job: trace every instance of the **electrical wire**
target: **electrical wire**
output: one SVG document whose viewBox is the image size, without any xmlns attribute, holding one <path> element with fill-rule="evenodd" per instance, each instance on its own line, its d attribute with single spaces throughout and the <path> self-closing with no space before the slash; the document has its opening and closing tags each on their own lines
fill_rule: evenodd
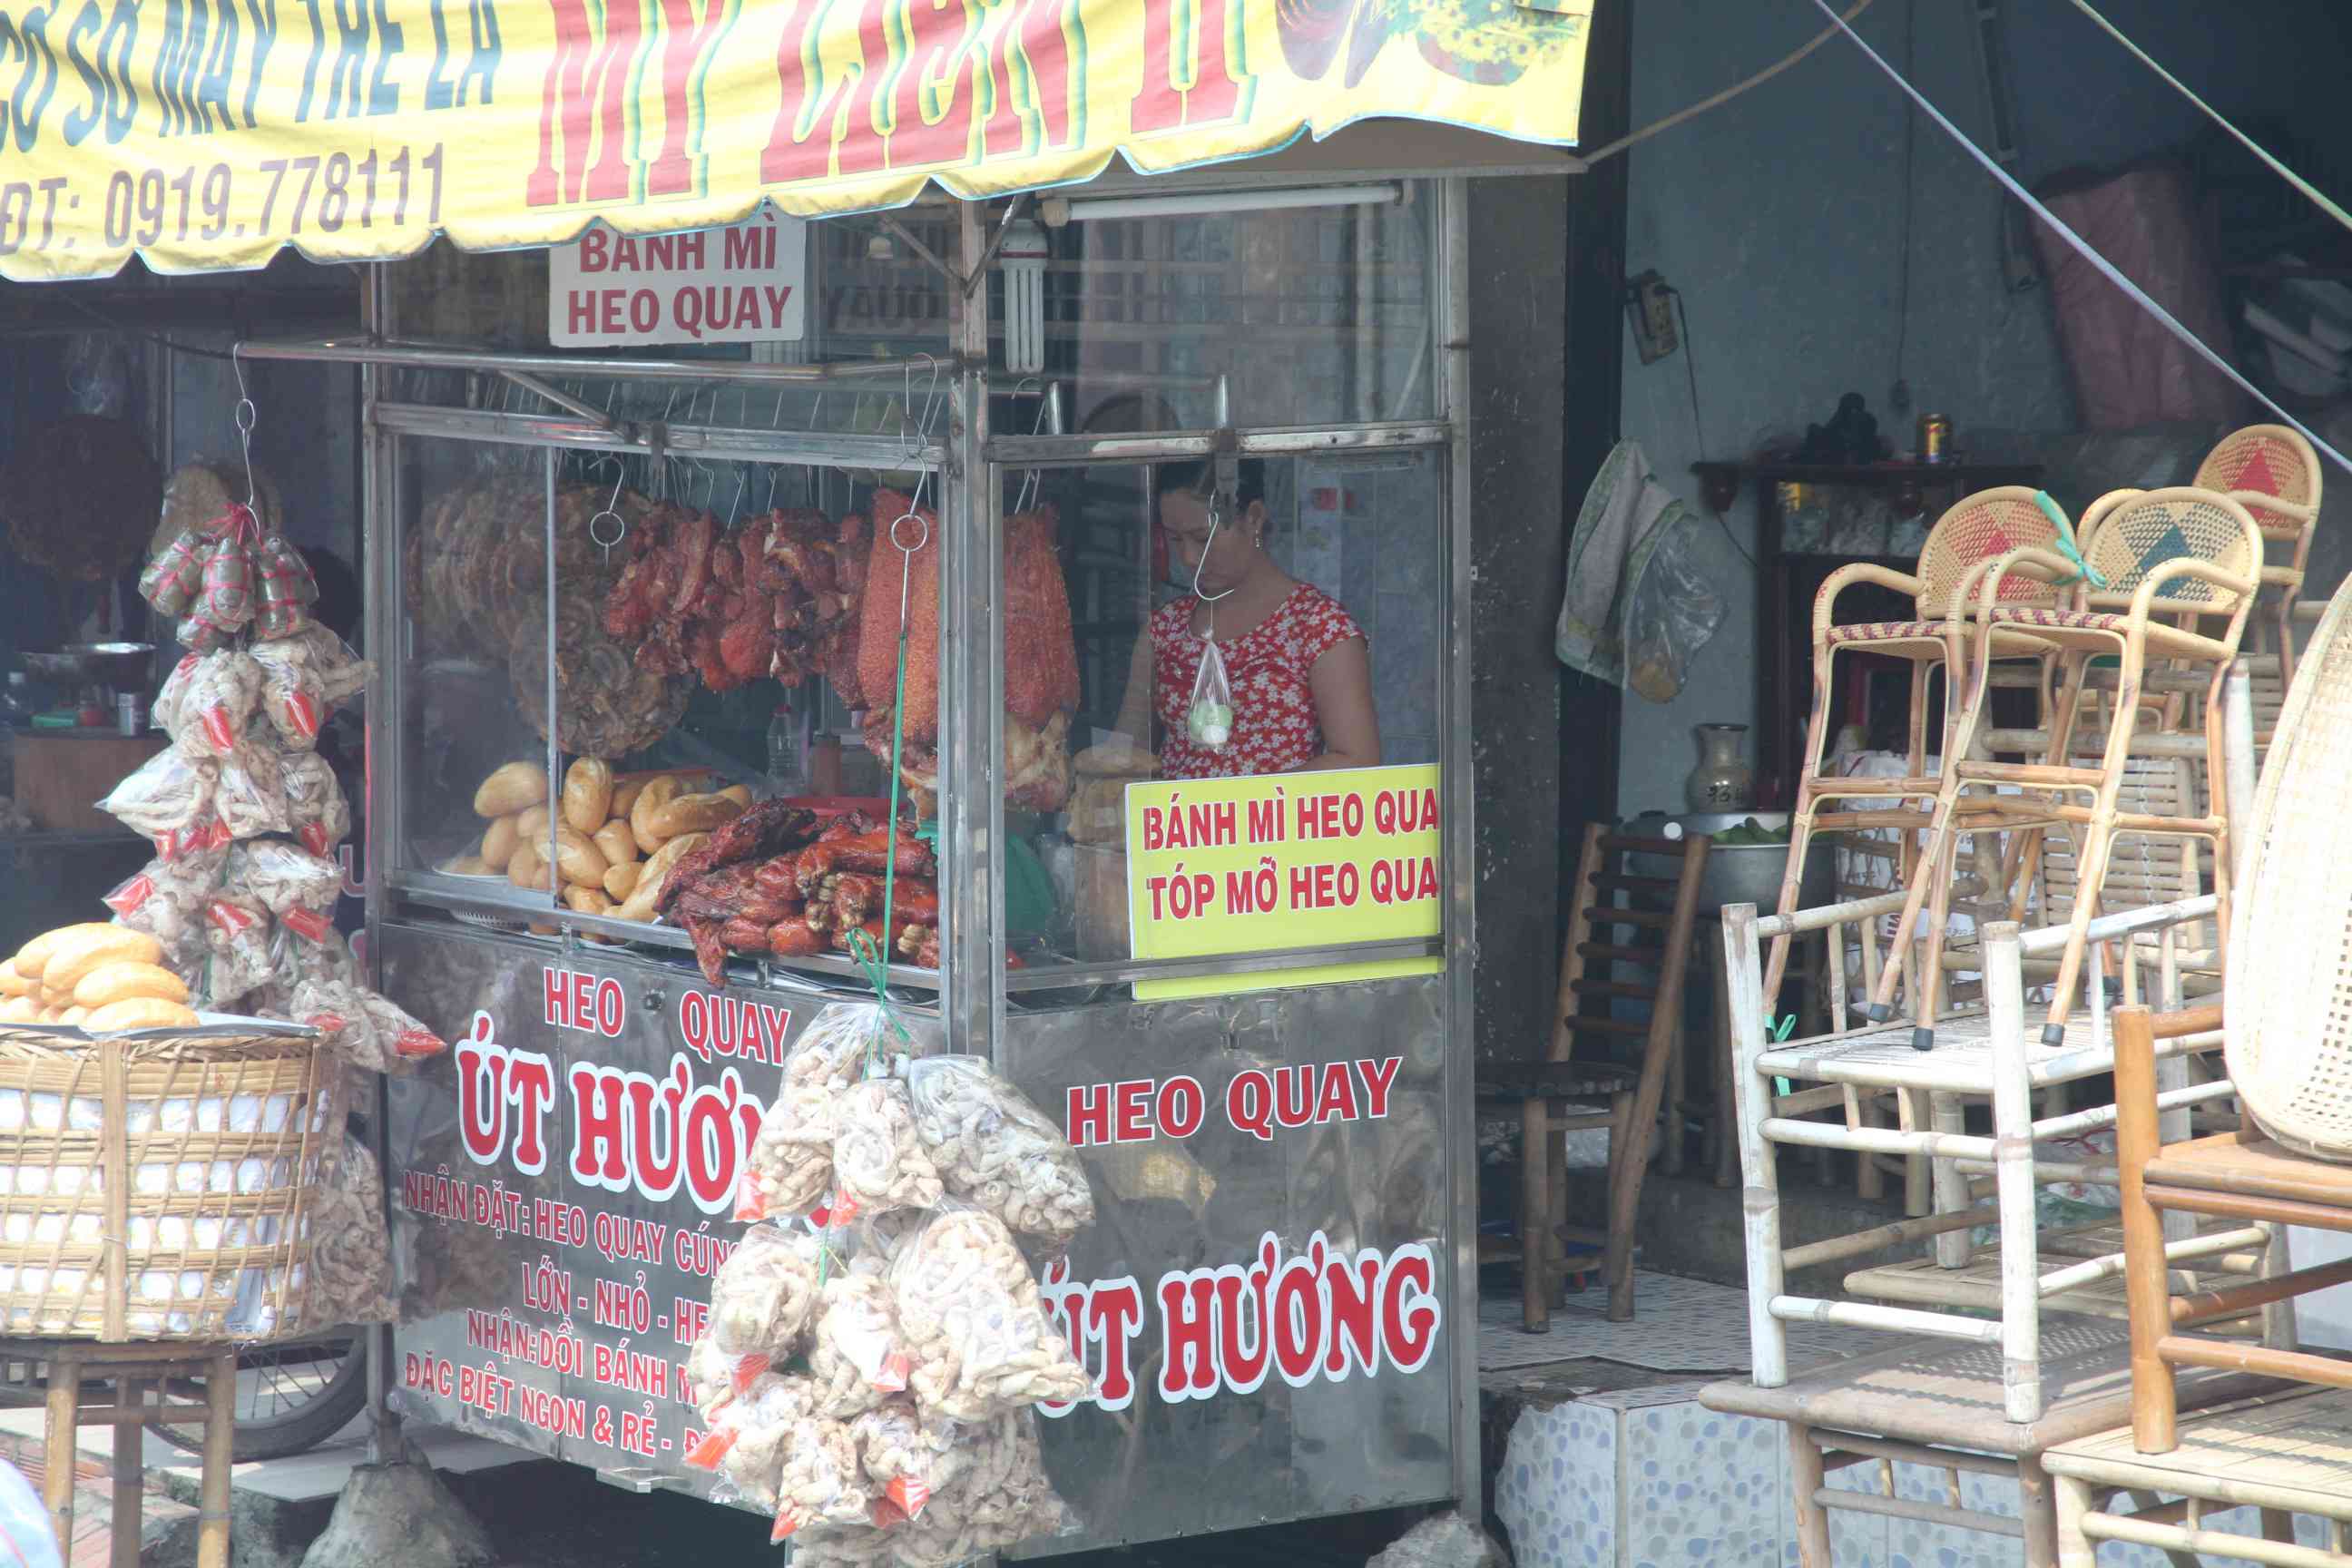
<svg viewBox="0 0 2352 1568">
<path fill-rule="evenodd" d="M 1897 84 L 1936 126 L 2041 221 L 2138 307 L 2201 359 L 2274 416 L 2311 442 L 2315 451 L 2351 474 L 2352 459 L 2274 400 L 2194 333 L 2064 222 L 1996 161 L 1968 137 L 1899 71 L 1841 19 L 1826 0 L 1811 0 L 1875 67 Z"/>
<path fill-rule="evenodd" d="M 72 296 L 68 287 L 58 289 L 56 296 L 71 308 L 109 330 L 120 334 L 142 339 L 174 353 L 221 361 L 234 361 L 233 351 L 215 350 L 177 341 L 155 332 L 131 327 L 116 321 Z"/>
<path fill-rule="evenodd" d="M 1897 304 L 1897 337 L 1890 403 L 1898 413 L 1908 411 L 1909 391 L 1905 375 L 1911 285 L 1913 239 L 1916 114 L 1906 101 L 1904 106 L 1904 141 Z M 1906 77 L 1912 75 L 1915 69 L 1916 0 L 1903 0 L 1905 15 L 1904 47 Z"/>
<path fill-rule="evenodd" d="M 1685 300 L 1680 290 L 1668 286 L 1664 289 L 1673 299 L 1681 331 L 1683 354 L 1685 358 L 1694 424 L 1695 445 L 1700 460 L 1704 462 L 1706 445 L 1695 363 L 1695 354 Z M 1723 514 L 1709 510 L 1727 542 L 1754 573 L 1758 563 L 1753 555 L 1731 531 Z"/>
<path fill-rule="evenodd" d="M 1801 62 L 1836 36 L 1838 27 L 1828 27 L 1782 59 L 1717 93 L 1601 147 L 1577 154 L 1583 165 L 1591 166 L 1735 99 Z M 1874 0 L 1857 0 L 1843 16 L 1848 22 L 1867 9 Z"/>
</svg>

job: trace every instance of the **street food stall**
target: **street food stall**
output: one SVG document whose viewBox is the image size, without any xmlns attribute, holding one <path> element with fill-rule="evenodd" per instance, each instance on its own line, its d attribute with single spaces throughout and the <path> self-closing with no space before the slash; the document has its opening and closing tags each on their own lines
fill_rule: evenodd
<svg viewBox="0 0 2352 1568">
<path fill-rule="evenodd" d="M 123 132 L 56 149 L 57 182 L 0 190 L 0 269 L 14 277 L 259 265 L 286 242 L 319 259 L 369 260 L 361 336 L 242 343 L 238 356 L 354 365 L 364 411 L 367 955 L 383 992 L 453 1044 L 376 1106 L 398 1273 L 399 1322 L 374 1342 L 378 1418 L 444 1424 L 593 1468 L 620 1485 L 715 1494 L 688 1358 L 709 1322 L 713 1277 L 744 1241 L 742 1194 L 788 1057 L 838 1004 L 882 1001 L 913 1049 L 985 1058 L 1068 1140 L 1091 1191 L 1091 1223 L 1028 1249 L 1044 1310 L 1086 1373 L 1084 1396 L 1039 1405 L 1045 1466 L 1073 1521 L 1029 1554 L 1476 1495 L 1475 1152 L 1471 1121 L 1467 179 L 1571 170 L 1586 6 L 1105 4 L 617 8 L 407 3 L 356 30 L 293 15 L 242 41 L 234 6 L 173 6 L 171 24 L 92 23 Z M 1252 722 L 1246 631 L 1224 641 L 1238 679 L 1213 702 L 1154 688 L 1160 625 L 1204 667 L 1218 645 L 1205 560 L 1245 527 L 1255 571 L 1316 591 L 1368 651 L 1370 747 L 1278 773 L 1233 759 L 1158 778 L 1147 714 L 1213 754 Z M 1209 538 L 1171 550 L 1177 493 L 1197 497 Z"/>
</svg>

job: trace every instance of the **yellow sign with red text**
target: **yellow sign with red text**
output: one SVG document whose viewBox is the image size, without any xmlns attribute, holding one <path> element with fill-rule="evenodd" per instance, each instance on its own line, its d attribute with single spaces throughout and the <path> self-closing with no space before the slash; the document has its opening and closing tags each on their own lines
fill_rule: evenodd
<svg viewBox="0 0 2352 1568">
<path fill-rule="evenodd" d="M 1440 934 L 1444 904 L 1438 767 L 1425 764 L 1356 770 L 1133 784 L 1125 794 L 1131 952 L 1138 960 L 1234 956 Z M 1439 972 L 1443 959 L 1426 956 L 1135 983 L 1138 1000 L 1170 999 Z"/>
<path fill-rule="evenodd" d="M 289 243 L 318 260 L 413 256 L 442 233 L 470 249 L 567 243 L 595 220 L 633 237 L 713 228 L 749 217 L 766 201 L 786 215 L 813 216 L 906 205 L 930 181 L 968 199 L 1085 180 L 1119 156 L 1145 174 L 1221 162 L 1380 116 L 1447 122 L 1534 143 L 1574 144 L 1591 0 L 48 0 L 0 5 L 0 275 L 20 280 L 110 275 L 134 252 L 164 274 L 260 267 Z"/>
</svg>

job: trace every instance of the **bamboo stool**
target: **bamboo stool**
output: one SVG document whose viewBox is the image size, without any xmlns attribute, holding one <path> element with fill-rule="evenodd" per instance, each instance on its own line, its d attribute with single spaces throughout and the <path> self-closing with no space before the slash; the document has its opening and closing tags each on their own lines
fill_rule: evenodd
<svg viewBox="0 0 2352 1568">
<path fill-rule="evenodd" d="M 2183 489 L 2149 491 L 2114 507 L 2084 543 L 2082 567 L 2048 550 L 2022 548 L 2004 558 L 1984 576 L 1973 630 L 1977 674 L 1947 749 L 1945 775 L 1897 930 L 1898 944 L 1924 928 L 1931 978 L 1937 972 L 1957 839 L 1972 830 L 2064 827 L 2081 833 L 2081 880 L 2042 1038 L 2052 1047 L 2062 1042 L 2114 837 L 2119 833 L 2190 836 L 2214 842 L 2216 888 L 2228 890 L 2228 816 L 2169 817 L 2121 813 L 2117 798 L 2140 721 L 2142 679 L 2151 661 L 2197 665 L 2207 671 L 2202 719 L 2208 772 L 2220 777 L 2225 763 L 2221 685 L 2251 612 L 2263 563 L 2263 537 L 2245 508 L 2215 492 Z M 2023 765 L 1979 762 L 1970 754 L 1986 710 L 1990 659 L 2003 656 L 2000 637 L 2019 626 L 2057 647 L 2063 676 L 2045 762 Z M 2100 766 L 2069 766 L 2071 736 L 2091 658 L 2111 653 L 2120 663 L 2116 700 Z M 2023 574 L 2054 584 L 2078 580 L 2084 572 L 2098 572 L 2102 586 L 2077 585 L 2072 607 L 2004 606 L 2000 593 L 2011 575 Z M 1924 1050 L 1935 1044 L 1935 1012 L 1924 1001 L 1915 1008 L 1916 1044 Z M 1893 982 L 1884 975 L 1868 1014 L 1882 1023 L 1894 1017 Z M 2043 835 L 2027 834 L 2019 870 L 2031 878 Z M 2200 617 L 2221 617 L 2219 629 L 2186 630 Z M 2022 797 L 1997 793 L 2003 784 L 2035 792 Z M 2065 805 L 2065 797 L 2085 795 L 2089 805 Z"/>
<path fill-rule="evenodd" d="M 2071 1320 L 2053 1328 L 2042 1367 L 2051 1397 L 2030 1423 L 2007 1419 L 2004 1367 L 1993 1346 L 1953 1346 L 1922 1339 L 1808 1371 L 1772 1389 L 1739 1382 L 1717 1383 L 1700 1391 L 1700 1403 L 1710 1410 L 1786 1423 L 1800 1561 L 1803 1568 L 1832 1568 L 1830 1516 L 1837 1509 L 2019 1538 L 2027 1568 L 2058 1568 L 2060 1529 L 2042 1456 L 2055 1446 L 2107 1430 L 2127 1418 L 2131 1399 L 2127 1344 L 2119 1324 Z M 2021 1489 L 2019 1518 L 1959 1506 L 1961 1472 L 2013 1477 Z M 2199 1406 L 2242 1397 L 2267 1385 L 2244 1374 L 2208 1372 L 2184 1383 L 2183 1396 Z M 1950 1479 L 1946 1503 L 1896 1497 L 1891 1468 L 1898 1461 L 1944 1471 Z M 1881 1491 L 1832 1489 L 1828 1473 L 1864 1463 L 1879 1467 Z"/>
<path fill-rule="evenodd" d="M 1816 593 L 1812 622 L 1813 689 L 1803 764 L 1790 822 L 1790 847 L 1778 911 L 1794 913 L 1808 847 L 1814 832 L 1849 828 L 1927 826 L 1928 805 L 1945 786 L 1945 774 L 1927 773 L 1926 758 L 1936 747 L 1927 733 L 1928 691 L 1936 672 L 1945 674 L 1944 731 L 1948 736 L 1961 702 L 1952 694 L 1952 678 L 1970 676 L 1966 644 L 1953 636 L 1948 621 L 1984 567 L 2021 547 L 2052 545 L 2059 531 L 2028 487 L 2008 486 L 1976 492 L 1960 500 L 1938 518 L 1923 542 L 1915 575 L 1867 562 L 1840 566 Z M 1906 770 L 1904 775 L 1847 778 L 1822 772 L 1832 728 L 1830 713 L 1836 655 L 1843 651 L 1904 659 L 1911 666 Z M 1836 601 L 1849 587 L 1866 583 L 1912 596 L 1916 618 L 1907 621 L 1839 623 Z M 2052 584 L 2020 575 L 2007 582 L 2004 596 L 2016 604 L 2053 605 L 2058 595 Z M 1775 1002 L 1786 969 L 1788 943 L 1783 938 L 1774 943 L 1765 972 L 1764 1002 L 1768 1011 Z M 2048 647 L 2030 633 L 2002 630 L 2000 655 L 2039 656 Z M 1827 803 L 1841 803 L 1844 809 L 1823 812 Z"/>
<path fill-rule="evenodd" d="M 2034 1194 L 2037 1180 L 2108 1178 L 2112 1168 L 2038 1163 L 2033 1142 L 2113 1124 L 2114 1105 L 2036 1119 L 2035 1095 L 2114 1068 L 2095 952 L 2093 1006 L 2074 1017 L 2056 1049 L 2028 1039 L 2021 968 L 2024 955 L 2058 951 L 2070 938 L 2064 927 L 2022 934 L 2004 921 L 1985 931 L 1987 1012 L 1943 1019 L 1944 1044 L 1931 1053 L 1912 1049 L 1909 1025 L 1883 1025 L 1822 1038 L 1773 1046 L 1763 1037 L 1759 927 L 1752 905 L 1727 910 L 1727 955 L 1740 1060 L 1737 1075 L 1754 1381 L 1768 1388 L 1787 1381 L 1785 1323 L 1818 1321 L 1999 1346 L 2007 1374 L 2010 1420 L 2030 1424 L 2043 1407 L 2039 1330 L 2042 1300 L 2079 1289 L 2116 1264 L 2075 1259 L 2046 1272 L 2041 1265 Z M 1781 1239 L 1776 1145 L 1927 1156 L 1932 1162 L 1933 1214 L 1784 1249 Z M 1940 1266 L 1958 1270 L 1970 1259 L 1969 1231 L 1982 1223 L 1999 1226 L 2000 1317 L 1790 1294 L 1787 1271 L 1933 1238 Z M 2088 930 L 2100 942 L 2213 913 L 2210 896 L 2179 906 L 2101 917 Z M 1890 1128 L 1864 1125 L 1857 1112 L 1862 1098 L 1894 1089 L 1928 1103 L 1928 1123 Z M 2164 1245 L 2174 1262 L 2270 1245 L 2270 1234 L 2243 1225 L 2227 1243 L 2187 1236 Z M 2168 1089 L 2163 1107 L 2175 1110 L 2231 1095 L 2227 1080 Z M 2220 1044 L 2220 1012 L 2213 1008 L 2169 1048 L 2175 1055 Z M 1992 1135 L 1969 1135 L 1962 1113 L 1968 1100 L 1990 1102 Z M 1987 1170 L 1994 1176 L 1995 1202 L 1979 1204 L 1968 1178 Z M 1845 1103 L 1844 1123 L 1803 1120 L 1801 1113 Z M 1797 929 L 1834 917 L 1836 910 L 1808 911 L 1788 923 Z"/>
<path fill-rule="evenodd" d="M 115 1427 L 110 1558 L 113 1568 L 136 1568 L 140 1561 L 143 1472 L 140 1433 L 149 1420 L 205 1425 L 197 1568 L 229 1568 L 230 1490 L 236 1364 L 236 1349 L 218 1344 L 0 1339 L 0 1405 L 45 1408 L 43 1494 L 62 1555 L 72 1558 L 77 1434 L 80 1426 L 109 1426 Z M 170 1379 L 201 1378 L 206 1391 L 204 1404 L 172 1400 L 165 1392 Z M 82 1385 L 91 1380 L 113 1384 L 112 1403 L 90 1403 Z"/>
<path fill-rule="evenodd" d="M 2048 1450 L 2043 1460 L 2055 1488 L 2060 1568 L 2094 1568 L 2099 1543 L 2111 1541 L 2138 1543 L 2176 1554 L 2198 1553 L 2295 1568 L 2342 1568 L 2352 1563 L 2352 1393 L 2334 1389 L 2288 1392 L 2200 1411 L 2181 1421 L 2179 1446 L 2160 1456 L 2136 1453 L 2128 1427 L 2071 1441 Z M 2214 1529 L 2205 1516 L 2247 1507 L 2260 1509 L 2260 1538 Z M 2327 1547 L 2296 1545 L 2292 1518 L 2297 1512 L 2327 1521 Z M 2114 1511 L 2112 1499 L 2119 1492 L 2177 1501 L 2143 1503 L 2131 1514 Z"/>
</svg>

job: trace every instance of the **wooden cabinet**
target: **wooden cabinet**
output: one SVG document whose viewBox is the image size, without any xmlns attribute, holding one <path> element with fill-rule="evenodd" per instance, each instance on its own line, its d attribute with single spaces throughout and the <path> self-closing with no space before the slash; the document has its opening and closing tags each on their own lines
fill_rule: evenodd
<svg viewBox="0 0 2352 1568">
<path fill-rule="evenodd" d="M 1969 492 L 2002 485 L 2040 485 L 2039 465 L 1927 465 L 1899 463 L 1849 467 L 1777 463 L 1696 463 L 1706 506 L 1727 511 L 1743 485 L 1753 485 L 1759 511 L 1756 570 L 1755 731 L 1756 803 L 1760 809 L 1790 808 L 1811 697 L 1811 619 L 1814 596 L 1832 571 L 1853 562 L 1872 562 L 1908 573 L 1916 568 L 1919 540 L 1942 512 Z M 1851 521 L 1824 538 L 1792 528 L 1791 505 L 1810 490 L 1841 493 Z M 1840 620 L 1913 619 L 1916 607 L 1892 591 L 1864 584 L 1841 600 Z M 1860 702 L 1871 702 L 1873 667 L 1893 661 L 1843 657 L 1831 713 L 1850 712 L 1848 681 L 1859 682 Z M 1883 526 L 1874 532 L 1851 521 L 1855 491 L 1875 500 Z"/>
</svg>

